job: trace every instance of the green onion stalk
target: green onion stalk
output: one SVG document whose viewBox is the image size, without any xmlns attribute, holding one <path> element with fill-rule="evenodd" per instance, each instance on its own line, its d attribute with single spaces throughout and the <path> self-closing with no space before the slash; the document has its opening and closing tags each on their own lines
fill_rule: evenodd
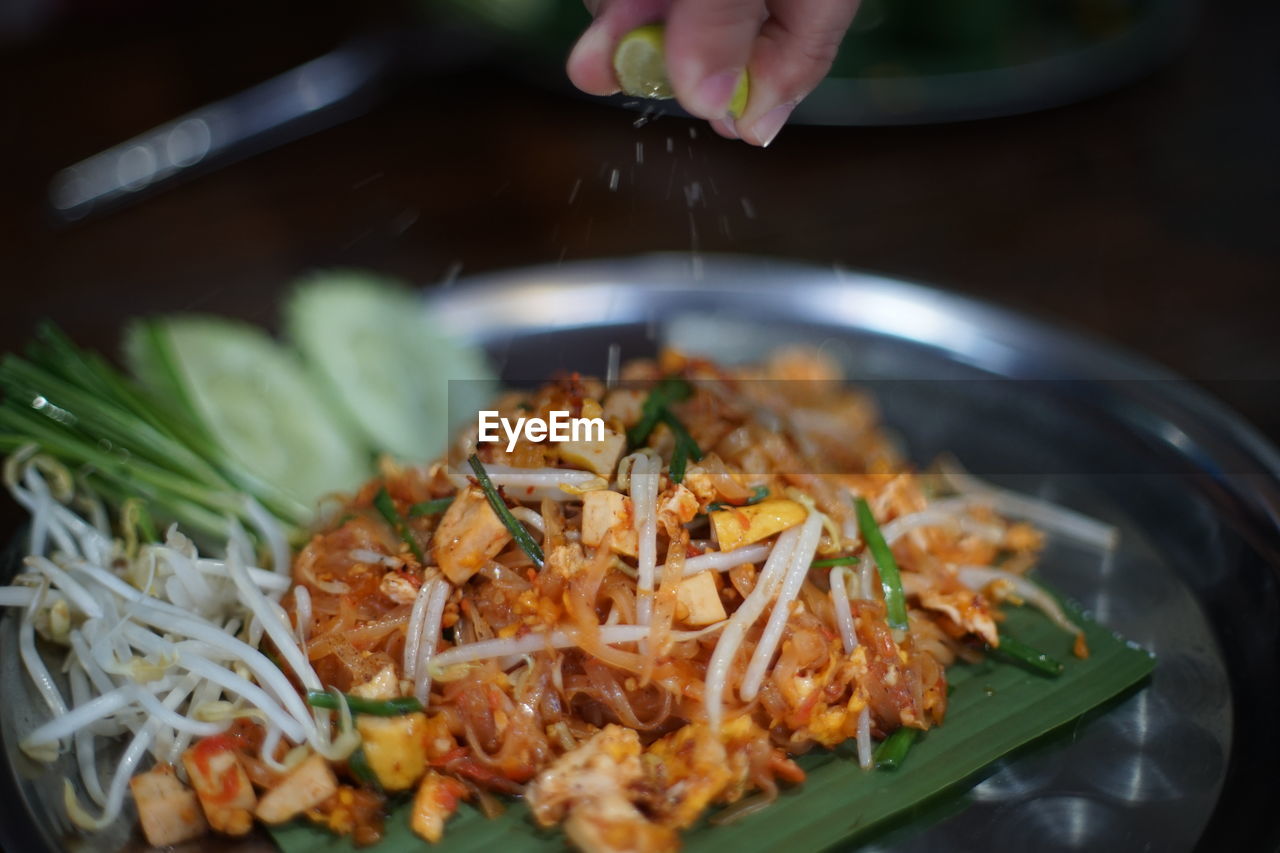
<svg viewBox="0 0 1280 853">
<path fill-rule="evenodd" d="M 179 522 L 187 531 L 222 540 L 229 535 L 235 522 L 256 530 L 246 495 L 269 512 L 297 542 L 313 516 L 309 507 L 259 478 L 225 451 L 200 422 L 181 409 L 180 402 L 156 398 L 96 354 L 77 348 L 54 324 L 41 324 L 24 357 L 11 354 L 0 360 L 0 451 L 10 453 L 31 445 L 78 472 L 96 494 L 118 508 L 131 498 L 139 500 L 153 519 Z"/>
<path fill-rule="evenodd" d="M 546 562 L 541 548 L 521 522 L 515 518 L 489 477 L 483 465 L 477 455 L 472 454 L 468 460 L 478 483 L 494 512 L 510 533 L 514 540 L 526 553 L 537 568 L 541 570 Z"/>
<path fill-rule="evenodd" d="M 902 586 L 899 568 L 890 548 L 887 544 L 866 500 L 860 497 L 855 500 L 855 505 L 860 531 L 869 551 L 879 570 L 889 626 L 894 629 L 905 631 L 908 627 L 908 621 L 904 590 Z"/>
</svg>

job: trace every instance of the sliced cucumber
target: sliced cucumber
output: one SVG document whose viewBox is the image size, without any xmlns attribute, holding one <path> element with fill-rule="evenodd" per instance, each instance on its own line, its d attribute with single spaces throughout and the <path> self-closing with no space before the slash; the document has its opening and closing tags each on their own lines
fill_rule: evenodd
<svg viewBox="0 0 1280 853">
<path fill-rule="evenodd" d="M 211 317 L 181 316 L 137 322 L 126 331 L 125 356 L 136 376 L 159 393 L 178 400 L 209 429 L 212 436 L 254 476 L 285 491 L 312 506 L 326 492 L 354 488 L 371 473 L 369 449 L 327 404 L 325 396 L 294 354 L 256 327 Z"/>
<path fill-rule="evenodd" d="M 419 296 L 384 279 L 357 272 L 336 271 L 319 275 L 301 284 L 285 305 L 286 330 L 309 364 L 320 373 L 333 399 L 340 402 L 374 447 L 408 461 L 426 461 L 445 451 L 451 429 L 470 419 L 493 394 L 496 384 L 481 352 L 456 340 L 437 322 Z"/>
</svg>

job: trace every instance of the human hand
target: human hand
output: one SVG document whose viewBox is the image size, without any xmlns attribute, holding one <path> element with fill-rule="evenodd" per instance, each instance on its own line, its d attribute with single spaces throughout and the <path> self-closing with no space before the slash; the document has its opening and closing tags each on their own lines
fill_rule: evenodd
<svg viewBox="0 0 1280 853">
<path fill-rule="evenodd" d="M 841 41 L 854 16 L 859 0 L 584 0 L 595 19 L 579 39 L 568 60 L 567 73 L 576 87 L 590 94 L 607 95 L 620 91 L 612 65 L 613 52 L 621 37 L 640 25 L 666 21 L 666 67 L 679 103 L 693 115 L 709 120 L 716 132 L 728 138 L 740 138 L 754 145 L 767 146 L 775 137 L 798 102 L 812 91 L 829 71 Z M 728 105 L 742 69 L 749 74 L 750 95 L 747 107 L 736 120 L 728 115 Z"/>
</svg>

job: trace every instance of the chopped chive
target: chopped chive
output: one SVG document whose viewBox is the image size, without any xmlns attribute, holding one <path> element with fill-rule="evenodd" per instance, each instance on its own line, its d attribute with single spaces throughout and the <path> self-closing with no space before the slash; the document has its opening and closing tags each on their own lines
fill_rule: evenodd
<svg viewBox="0 0 1280 853">
<path fill-rule="evenodd" d="M 356 780 L 380 793 L 383 791 L 380 781 L 368 762 L 363 746 L 359 746 L 347 757 L 347 766 Z"/>
<path fill-rule="evenodd" d="M 516 542 L 526 553 L 539 570 L 543 568 L 545 562 L 542 550 L 529 532 L 513 515 L 492 483 L 477 455 L 472 454 L 468 461 L 475 474 L 476 479 L 494 512 L 507 528 Z"/>
<path fill-rule="evenodd" d="M 408 515 L 411 517 L 417 517 L 435 515 L 443 512 L 455 501 L 453 496 L 416 503 L 409 508 Z"/>
<path fill-rule="evenodd" d="M 627 433 L 628 445 L 633 448 L 643 445 L 659 422 L 667 423 L 675 438 L 675 445 L 669 469 L 671 480 L 676 483 L 682 482 L 689 459 L 696 461 L 702 459 L 702 453 L 684 426 L 669 408 L 669 404 L 686 399 L 692 394 L 692 387 L 686 380 L 676 377 L 666 377 L 658 382 L 652 389 L 642 405 L 641 419 Z"/>
<path fill-rule="evenodd" d="M 861 558 L 856 556 L 847 556 L 827 559 L 816 560 L 811 563 L 811 568 L 826 568 L 838 566 L 847 566 L 856 565 L 861 562 Z"/>
<path fill-rule="evenodd" d="M 682 483 L 688 460 L 701 461 L 702 454 L 696 443 L 676 416 L 668 410 L 664 408 L 662 419 L 672 431 L 675 438 L 675 445 L 669 470 L 670 479 L 676 483 Z"/>
<path fill-rule="evenodd" d="M 388 523 L 408 546 L 419 563 L 425 563 L 425 557 L 419 544 L 403 518 L 395 508 L 394 502 L 386 488 L 384 487 L 379 489 L 373 500 L 374 506 Z"/>
<path fill-rule="evenodd" d="M 707 511 L 711 512 L 757 504 L 769 496 L 769 491 L 768 487 L 763 485 L 755 487 L 751 497 L 741 503 L 714 502 L 708 505 Z"/>
<path fill-rule="evenodd" d="M 686 380 L 675 377 L 667 377 L 658 382 L 652 389 L 642 405 L 641 419 L 627 433 L 628 446 L 634 448 L 643 444 L 661 419 L 668 405 L 688 398 L 692 393 L 692 387 Z"/>
<path fill-rule="evenodd" d="M 898 566 L 865 499 L 860 497 L 855 500 L 855 504 L 860 531 L 874 560 L 878 566 L 887 613 L 887 620 L 890 627 L 899 630 L 907 630 L 908 622 L 905 598 Z"/>
<path fill-rule="evenodd" d="M 342 697 L 351 712 L 385 717 L 398 716 L 423 710 L 421 703 L 415 697 L 399 697 L 387 700 L 371 700 L 342 693 Z M 307 691 L 307 701 L 313 707 L 331 710 L 338 710 L 338 699 L 334 694 L 323 691 Z"/>
<path fill-rule="evenodd" d="M 1060 662 L 1040 651 L 1005 634 L 1001 633 L 999 637 L 999 646 L 989 649 L 991 653 L 996 656 L 1025 666 L 1039 673 L 1052 677 L 1057 677 L 1064 671 L 1064 665 Z"/>
<path fill-rule="evenodd" d="M 10 354 L 0 361 L 0 413 L 1 447 L 8 449 L 33 443 L 68 467 L 85 469 L 92 488 L 118 509 L 127 498 L 141 499 L 157 515 L 156 522 L 178 521 L 187 531 L 225 539 L 232 517 L 252 527 L 241 493 L 247 492 L 295 534 L 311 515 L 308 508 L 244 469 L 211 436 L 206 425 L 168 399 L 147 391 L 98 355 L 76 347 L 55 325 L 41 324 L 25 358 Z"/>
<path fill-rule="evenodd" d="M 896 769 L 901 767 L 910 748 L 920 733 L 919 729 L 904 727 L 900 728 L 879 744 L 874 751 L 873 756 L 877 769 Z"/>
</svg>

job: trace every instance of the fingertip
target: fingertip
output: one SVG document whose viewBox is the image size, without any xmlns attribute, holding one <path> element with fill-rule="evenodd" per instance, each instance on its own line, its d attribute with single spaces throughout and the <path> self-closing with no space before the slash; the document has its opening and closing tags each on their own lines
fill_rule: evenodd
<svg viewBox="0 0 1280 853">
<path fill-rule="evenodd" d="M 769 110 L 750 124 L 742 134 L 742 138 L 749 143 L 761 147 L 768 147 L 775 139 L 790 117 L 796 106 L 795 101 L 778 105 Z"/>
<path fill-rule="evenodd" d="M 727 117 L 725 118 L 713 120 L 709 122 L 710 126 L 715 133 L 726 139 L 737 140 L 741 138 L 736 128 L 734 119 Z"/>
<path fill-rule="evenodd" d="M 611 58 L 613 46 L 609 28 L 600 20 L 596 20 L 582 35 L 572 49 L 566 63 L 566 73 L 572 83 L 579 89 L 588 94 L 603 96 L 617 93 L 619 89 Z"/>
<path fill-rule="evenodd" d="M 744 139 L 754 145 L 767 146 L 776 138 L 797 105 L 819 85 L 830 69 L 856 4 L 825 5 L 819 14 L 803 14 L 807 8 L 802 4 L 775 7 L 775 15 L 764 23 L 754 49 L 750 67 L 751 91 L 747 110 L 737 124 Z"/>
</svg>

